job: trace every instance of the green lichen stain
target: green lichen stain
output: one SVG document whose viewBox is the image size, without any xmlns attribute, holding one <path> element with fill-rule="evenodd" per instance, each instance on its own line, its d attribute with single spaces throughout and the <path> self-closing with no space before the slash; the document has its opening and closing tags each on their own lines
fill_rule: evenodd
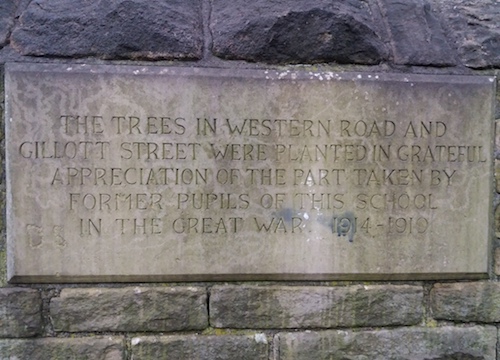
<svg viewBox="0 0 500 360">
<path fill-rule="evenodd" d="M 436 328 L 438 325 L 437 321 L 433 319 L 428 319 L 427 321 L 426 319 L 425 326 L 431 328 Z"/>
<path fill-rule="evenodd" d="M 254 335 L 256 334 L 255 330 L 239 329 L 217 328 L 207 328 L 200 334 L 205 335 L 214 335 L 218 336 L 231 335 Z"/>
<path fill-rule="evenodd" d="M 2 251 L 0 251 L 0 287 L 5 287 L 7 284 L 7 260 L 6 251 L 4 250 Z"/>
</svg>

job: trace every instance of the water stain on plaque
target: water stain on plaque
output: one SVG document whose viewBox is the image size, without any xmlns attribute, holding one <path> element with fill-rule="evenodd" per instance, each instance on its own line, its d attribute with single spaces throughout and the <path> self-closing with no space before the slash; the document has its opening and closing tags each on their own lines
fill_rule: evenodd
<svg viewBox="0 0 500 360">
<path fill-rule="evenodd" d="M 318 222 L 324 226 L 326 226 L 331 229 L 332 234 L 336 234 L 340 237 L 347 237 L 348 241 L 352 243 L 357 229 L 356 218 L 354 213 L 350 211 L 347 211 L 339 215 L 335 214 L 328 216 L 322 215 L 318 217 Z"/>
</svg>

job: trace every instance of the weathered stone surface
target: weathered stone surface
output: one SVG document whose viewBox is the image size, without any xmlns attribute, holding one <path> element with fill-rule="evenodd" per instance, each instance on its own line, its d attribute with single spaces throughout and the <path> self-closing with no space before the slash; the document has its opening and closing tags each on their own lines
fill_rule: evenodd
<svg viewBox="0 0 500 360">
<path fill-rule="evenodd" d="M 241 59 L 251 61 L 262 61 L 272 63 L 301 63 L 334 61 L 341 63 L 374 64 L 387 58 L 387 50 L 380 37 L 378 26 L 373 19 L 368 3 L 363 1 L 334 1 L 318 0 L 303 2 L 257 0 L 253 1 L 238 0 L 232 1 L 216 0 L 212 2 L 211 29 L 213 36 L 213 51 L 216 56 L 228 59 Z"/>
<path fill-rule="evenodd" d="M 50 311 L 55 331 L 77 332 L 82 331 L 170 331 L 197 330 L 206 328 L 208 324 L 207 317 L 206 292 L 203 288 L 183 287 L 168 288 L 160 287 L 128 287 L 115 289 L 103 288 L 73 289 L 63 289 L 60 296 L 52 299 L 50 305 Z"/>
<path fill-rule="evenodd" d="M 42 303 L 40 294 L 37 290 L 18 288 L 0 288 L 0 337 L 28 337 L 38 335 L 42 330 L 42 320 L 41 311 Z"/>
<path fill-rule="evenodd" d="M 0 49 L 6 44 L 12 28 L 14 24 L 14 19 L 16 8 L 16 4 L 15 0 L 2 0 L 0 3 Z"/>
<path fill-rule="evenodd" d="M 495 176 L 496 192 L 499 193 L 500 193 L 500 159 L 495 159 Z"/>
<path fill-rule="evenodd" d="M 382 0 L 380 3 L 382 7 L 383 16 L 388 25 L 392 45 L 394 53 L 394 61 L 396 64 L 413 65 L 423 65 L 442 66 L 455 65 L 456 61 L 454 52 L 448 43 L 439 21 L 434 15 L 430 5 L 426 0 L 414 0 L 410 1 L 392 0 Z"/>
<path fill-rule="evenodd" d="M 6 216 L 0 216 L 0 287 L 3 287 L 7 285 L 7 279 L 6 236 L 6 229 L 7 225 Z M 2 142 L 5 142 L 5 121 L 4 117 L 5 111 L 5 100 L 4 83 L 0 82 L 0 138 Z M 0 213 L 5 214 L 6 212 L 6 186 L 5 181 L 0 181 Z M 5 166 L 0 166 L 0 178 L 5 180 Z M 5 160 L 5 149 L 0 147 L 0 157 Z M 4 70 L 3 66 L 0 66 L 0 77 L 4 77 Z"/>
<path fill-rule="evenodd" d="M 496 99 L 494 107 L 495 107 L 494 114 L 494 118 L 496 119 L 496 123 L 500 121 L 500 68 L 497 69 L 493 71 L 493 73 L 496 78 Z M 500 152 L 500 147 L 498 149 Z M 496 130 L 499 131 L 500 131 L 500 130 Z"/>
<path fill-rule="evenodd" d="M 500 7 L 497 0 L 433 0 L 434 5 L 440 10 L 440 15 L 444 20 L 448 36 L 458 50 L 460 60 L 466 65 L 473 68 L 500 67 L 500 28 L 498 25 L 500 22 Z"/>
<path fill-rule="evenodd" d="M 210 302 L 210 323 L 212 327 L 227 328 L 320 328 L 399 325 L 413 325 L 419 323 L 422 317 L 423 309 L 423 291 L 421 287 L 415 286 L 372 285 L 372 286 L 326 287 L 297 287 L 275 286 L 270 287 L 250 286 L 216 286 L 211 289 Z"/>
<path fill-rule="evenodd" d="M 497 119 L 495 122 L 495 159 L 500 159 L 500 121 Z"/>
<path fill-rule="evenodd" d="M 73 57 L 94 56 L 106 58 L 124 58 L 156 60 L 161 59 L 196 59 L 201 57 L 203 40 L 202 35 L 201 6 L 199 0 L 150 1 L 145 0 L 89 1 L 49 0 L 33 0 L 20 18 L 20 23 L 12 33 L 12 45 L 24 55 Z"/>
<path fill-rule="evenodd" d="M 494 271 L 496 275 L 500 276 L 500 248 L 496 248 L 494 252 Z"/>
<path fill-rule="evenodd" d="M 6 69 L 7 160 L 9 281 L 15 282 L 227 280 L 264 279 L 371 279 L 486 278 L 489 268 L 493 184 L 492 149 L 492 111 L 494 79 L 489 77 L 351 73 L 236 69 L 77 65 L 7 64 Z"/>
<path fill-rule="evenodd" d="M 125 360 L 125 347 L 123 339 L 118 337 L 87 337 L 85 338 L 62 338 L 58 339 L 54 338 L 42 338 L 30 340 L 0 340 L 0 360 L 10 360 L 14 359 L 27 360 L 35 359 L 68 360 Z"/>
<path fill-rule="evenodd" d="M 230 360 L 234 359 L 245 360 L 268 360 L 268 344 L 265 334 L 256 334 L 243 336 L 233 335 L 199 336 L 195 335 L 183 336 L 138 337 L 131 340 L 132 344 L 132 358 L 135 360 L 166 359 L 191 360 L 189 359 L 206 360 L 210 360 L 214 359 L 223 360 Z"/>
<path fill-rule="evenodd" d="M 443 319 L 455 321 L 472 322 L 500 322 L 500 283 L 488 282 L 474 282 L 470 283 L 461 283 L 439 284 L 434 285 L 431 291 L 431 305 L 433 317 L 437 319 Z"/>
<path fill-rule="evenodd" d="M 494 148 L 495 155 L 495 159 L 500 159 L 500 119 L 499 121 L 497 117 L 495 123 L 495 150 Z M 497 97 L 497 104 L 496 108 L 498 108 L 498 94 Z"/>
<path fill-rule="evenodd" d="M 287 333 L 277 334 L 275 346 L 279 351 L 278 360 L 307 360 L 312 359 L 319 360 L 342 359 L 363 360 L 367 359 L 376 360 L 496 360 L 496 345 L 497 329 L 492 326 L 460 328 L 446 326 L 439 328 L 406 328 L 386 330 L 353 332 L 349 331 L 335 331 Z"/>
<path fill-rule="evenodd" d="M 494 213 L 495 227 L 495 234 L 497 238 L 500 238 L 500 205 L 497 205 Z"/>
</svg>

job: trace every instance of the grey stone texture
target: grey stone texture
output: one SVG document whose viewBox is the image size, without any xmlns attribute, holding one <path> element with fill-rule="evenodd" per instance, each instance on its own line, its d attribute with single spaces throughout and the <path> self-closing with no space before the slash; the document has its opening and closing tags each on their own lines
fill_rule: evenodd
<svg viewBox="0 0 500 360">
<path fill-rule="evenodd" d="M 201 0 L 149 1 L 145 0 L 89 1 L 73 2 L 69 0 L 2 0 L 0 4 L 0 48 L 6 45 L 14 27 L 11 43 L 22 55 L 57 57 L 80 57 L 93 56 L 109 59 L 201 59 L 203 51 L 203 42 L 210 43 L 203 33 L 203 17 L 208 20 L 212 38 L 212 53 L 220 58 L 272 63 L 309 63 L 332 62 L 351 64 L 375 64 L 386 61 L 402 65 L 433 66 L 451 66 L 462 64 L 472 68 L 500 67 L 500 7 L 497 0 L 413 0 L 409 1 L 389 0 L 315 0 L 304 2 L 285 0 L 228 1 L 212 0 L 203 15 Z M 19 25 L 15 25 L 15 18 L 20 15 Z"/>
<path fill-rule="evenodd" d="M 500 276 L 500 248 L 496 248 L 494 251 L 494 255 L 493 259 L 494 263 L 494 273 L 498 276 Z"/>
<path fill-rule="evenodd" d="M 11 31 L 14 24 L 14 20 L 16 8 L 16 4 L 15 0 L 2 0 L 0 3 L 0 49 L 6 44 Z"/>
<path fill-rule="evenodd" d="M 496 158 L 494 163 L 495 165 L 495 188 L 497 193 L 500 193 L 500 160 Z"/>
<path fill-rule="evenodd" d="M 500 67 L 500 6 L 497 0 L 433 0 L 433 5 L 443 18 L 443 24 L 446 29 L 447 34 L 457 51 L 460 59 L 463 64 L 472 68 L 479 68 Z"/>
<path fill-rule="evenodd" d="M 233 1 L 213 0 L 210 27 L 213 37 L 213 52 L 216 56 L 226 59 L 239 59 L 251 61 L 262 61 L 272 63 L 313 63 L 334 61 L 340 63 L 375 64 L 387 59 L 388 53 L 386 46 L 382 40 L 379 27 L 372 16 L 369 2 L 351 0 L 347 1 L 329 1 L 325 0 L 297 1 L 279 0 L 275 1 L 261 0 L 254 1 L 238 0 Z"/>
<path fill-rule="evenodd" d="M 500 79 L 497 78 L 497 97 L 495 119 L 496 119 L 495 124 L 495 143 L 494 145 L 495 159 L 500 159 L 500 119 L 499 121 L 500 115 L 498 112 L 500 111 L 500 90 L 499 92 L 500 88 L 500 82 L 499 84 Z"/>
<path fill-rule="evenodd" d="M 495 209 L 494 215 L 495 223 L 495 235 L 497 238 L 500 237 L 500 205 L 497 205 Z"/>
<path fill-rule="evenodd" d="M 487 323 L 500 322 L 500 283 L 492 282 L 473 282 L 471 283 L 461 283 L 439 284 L 434 285 L 430 293 L 431 301 L 432 316 L 437 319 L 441 319 L 464 322 L 482 322 Z"/>
<path fill-rule="evenodd" d="M 125 354 L 125 345 L 123 339 L 118 337 L 87 337 L 83 338 L 44 338 L 28 340 L 0 340 L 0 360 L 34 360 L 36 359 L 45 360 L 122 360 L 126 359 Z"/>
<path fill-rule="evenodd" d="M 200 59 L 203 54 L 203 43 L 212 44 L 212 53 L 219 58 L 272 63 L 310 63 L 333 62 L 344 64 L 376 64 L 389 61 L 400 65 L 435 66 L 441 67 L 462 64 L 472 68 L 500 67 L 500 7 L 497 0 L 348 0 L 314 0 L 308 1 L 278 0 L 235 1 L 213 0 L 202 10 L 202 0 L 149 1 L 145 0 L 87 1 L 74 2 L 70 0 L 2 0 L 0 4 L 0 48 L 8 44 L 10 34 L 13 29 L 11 44 L 23 55 L 55 57 L 79 57 L 94 56 L 106 59 L 141 59 L 150 60 L 173 59 Z M 212 40 L 203 37 L 203 19 L 208 19 Z M 20 22 L 15 26 L 15 18 L 20 15 Z"/>
<path fill-rule="evenodd" d="M 230 360 L 234 359 L 243 360 L 268 360 L 268 346 L 267 339 L 265 334 L 256 334 L 252 335 L 213 335 L 209 336 L 185 335 L 132 338 L 132 360 L 162 359 L 191 360 L 189 359 L 204 360 L 210 360 L 214 359 L 223 360 Z"/>
<path fill-rule="evenodd" d="M 395 64 L 416 65 L 448 66 L 456 64 L 455 54 L 448 43 L 439 20 L 434 14 L 429 3 L 424 0 L 400 1 L 402 0 L 380 0 L 382 15 L 386 22 L 389 30 L 391 44 L 393 48 L 393 60 Z"/>
<path fill-rule="evenodd" d="M 104 58 L 123 59 L 145 59 L 149 60 L 170 59 L 197 59 L 201 57 L 203 44 L 202 33 L 201 5 L 199 0 L 171 0 L 167 1 L 125 0 L 109 1 L 105 0 L 89 1 L 52 0 L 33 0 L 29 5 L 20 18 L 20 23 L 12 33 L 12 45 L 23 55 L 70 57 L 96 56 Z"/>
<path fill-rule="evenodd" d="M 367 286 L 327 287 L 247 286 L 215 286 L 211 289 L 210 298 L 210 325 L 219 328 L 253 328 L 257 329 L 288 328 L 322 328 L 401 325 L 415 325 L 421 321 L 423 310 L 423 289 L 418 286 L 371 285 Z"/>
<path fill-rule="evenodd" d="M 420 328 L 416 327 L 385 330 L 362 331 L 358 332 L 348 331 L 336 331 L 283 333 L 276 335 L 275 346 L 277 350 L 279 360 L 307 360 L 311 359 L 320 360 L 340 359 L 359 360 L 489 360 L 496 360 L 496 351 L 497 329 L 492 326 L 460 328 L 447 326 L 438 328 Z"/>
<path fill-rule="evenodd" d="M 42 302 L 40 294 L 37 290 L 20 288 L 0 288 L 0 337 L 10 338 L 13 337 L 31 337 L 41 333 L 42 329 Z"/>
<path fill-rule="evenodd" d="M 198 330 L 206 328 L 208 323 L 206 292 L 204 288 L 184 287 L 167 288 L 163 287 L 127 287 L 125 288 L 109 288 L 63 289 L 60 296 L 52 299 L 50 305 L 50 311 L 55 331 L 77 332 L 84 331 L 171 331 Z"/>
</svg>

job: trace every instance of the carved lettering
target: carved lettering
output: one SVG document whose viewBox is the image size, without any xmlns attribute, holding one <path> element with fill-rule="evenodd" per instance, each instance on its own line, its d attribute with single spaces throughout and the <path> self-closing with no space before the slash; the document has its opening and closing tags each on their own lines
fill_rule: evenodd
<svg viewBox="0 0 500 360">
<path fill-rule="evenodd" d="M 78 106 L 78 101 L 61 101 L 59 113 L 51 113 L 45 116 L 51 123 L 42 129 L 31 119 L 27 129 L 38 129 L 24 136 L 18 136 L 9 149 L 14 155 L 10 161 L 16 166 L 36 169 L 33 174 L 23 178 L 24 186 L 38 204 L 64 212 L 53 224 L 42 224 L 37 217 L 22 225 L 24 237 L 31 250 L 49 246 L 66 250 L 73 245 L 75 236 L 83 242 L 120 240 L 125 247 L 139 246 L 146 253 L 150 247 L 161 254 L 176 253 L 176 261 L 188 261 L 179 255 L 184 249 L 209 256 L 211 251 L 224 253 L 217 241 L 225 241 L 229 247 L 239 244 L 245 257 L 264 245 L 271 252 L 290 246 L 314 250 L 317 257 L 321 251 L 353 253 L 377 244 L 393 244 L 430 239 L 439 232 L 439 220 L 447 216 L 446 207 L 451 197 L 454 208 L 464 212 L 468 205 L 456 195 L 468 190 L 471 168 L 476 179 L 491 159 L 489 146 L 478 137 L 463 138 L 464 129 L 474 131 L 473 127 L 463 126 L 457 131 L 450 113 L 443 102 L 436 115 L 402 111 L 406 100 L 397 96 L 399 90 L 391 93 L 398 100 L 391 102 L 385 95 L 355 90 L 329 98 L 322 107 L 322 101 L 287 100 L 282 103 L 273 94 L 269 103 L 241 106 L 238 99 L 222 93 L 198 102 L 193 96 L 188 105 L 179 106 L 183 99 L 174 97 L 173 87 L 164 93 L 165 102 L 151 106 L 143 95 L 126 106 L 104 99 L 100 106 Z M 353 110 L 345 103 L 347 98 L 359 105 Z"/>
</svg>

